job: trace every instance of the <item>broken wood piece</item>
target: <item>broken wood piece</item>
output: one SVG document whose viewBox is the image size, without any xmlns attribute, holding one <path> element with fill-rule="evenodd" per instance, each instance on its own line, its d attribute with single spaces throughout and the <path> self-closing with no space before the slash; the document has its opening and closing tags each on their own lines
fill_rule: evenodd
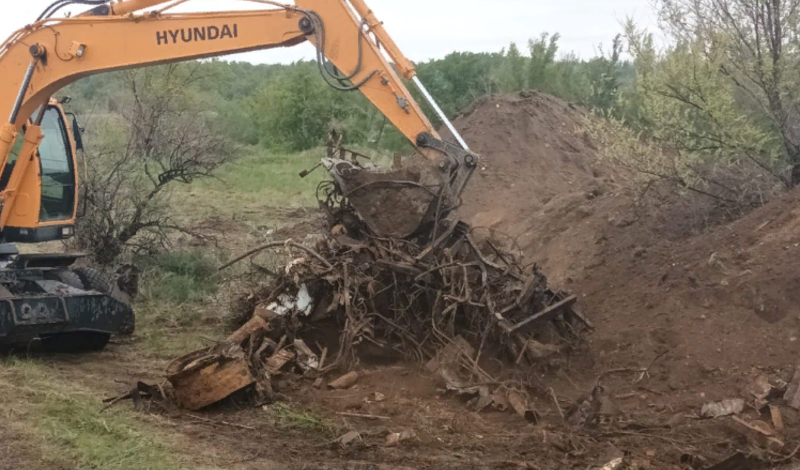
<svg viewBox="0 0 800 470">
<path fill-rule="evenodd" d="M 297 355 L 297 363 L 304 372 L 307 372 L 313 370 L 318 370 L 319 366 L 319 360 L 317 356 L 307 345 L 302 339 L 294 339 L 294 348 Z"/>
<path fill-rule="evenodd" d="M 796 366 L 793 376 L 784 396 L 784 398 L 789 406 L 796 409 L 800 409 L 800 366 Z"/>
<path fill-rule="evenodd" d="M 784 430 L 784 426 L 783 422 L 782 415 L 778 406 L 774 405 L 769 405 L 769 409 L 772 423 L 774 428 L 778 433 L 782 433 Z"/>
<path fill-rule="evenodd" d="M 527 421 L 534 424 L 537 424 L 539 420 L 538 414 L 533 410 L 528 407 L 527 401 L 527 396 L 521 392 L 516 390 L 509 390 L 507 394 L 508 401 L 513 409 L 522 417 Z"/>
<path fill-rule="evenodd" d="M 103 401 L 106 405 L 101 410 L 101 412 L 109 408 L 118 402 L 127 399 L 131 399 L 131 392 L 130 390 L 125 393 L 121 395 L 114 397 L 103 399 Z"/>
<path fill-rule="evenodd" d="M 600 470 L 615 470 L 621 467 L 624 461 L 624 457 L 618 457 L 610 461 L 603 466 L 602 466 Z"/>
<path fill-rule="evenodd" d="M 773 432 L 770 428 L 768 424 L 762 421 L 756 421 L 748 422 L 736 416 L 732 416 L 732 428 L 744 436 L 750 443 L 759 447 L 766 448 L 774 452 L 779 452 L 783 449 L 784 445 L 783 441 L 775 437 Z"/>
<path fill-rule="evenodd" d="M 526 351 L 528 355 L 528 358 L 539 359 L 543 359 L 558 353 L 562 350 L 559 346 L 548 344 L 544 344 L 532 339 L 526 341 Z"/>
<path fill-rule="evenodd" d="M 214 425 L 221 425 L 239 428 L 252 431 L 256 431 L 255 427 L 238 424 L 225 421 L 221 421 L 205 418 L 187 413 L 185 416 L 202 422 L 207 423 Z"/>
<path fill-rule="evenodd" d="M 554 387 L 549 387 L 549 391 L 562 421 L 566 421 L 565 416 L 563 411 L 559 403 L 558 398 L 553 388 Z"/>
<path fill-rule="evenodd" d="M 332 389 L 346 389 L 352 387 L 359 380 L 359 375 L 357 371 L 352 371 L 344 375 L 329 383 L 328 387 Z"/>
<path fill-rule="evenodd" d="M 274 320 L 280 316 L 274 311 L 270 309 L 264 304 L 259 304 L 254 308 L 253 316 L 258 316 L 264 320 L 268 323 Z"/>
<path fill-rule="evenodd" d="M 574 304 L 566 309 L 564 313 L 576 318 L 580 321 L 587 327 L 592 330 L 594 329 L 594 325 L 586 316 L 581 310 L 581 309 Z"/>
<path fill-rule="evenodd" d="M 128 399 L 132 399 L 134 402 L 134 408 L 138 410 L 140 408 L 142 395 L 160 400 L 164 400 L 165 396 L 160 386 L 153 386 L 140 381 L 138 381 L 135 387 L 124 394 L 103 400 L 106 405 L 99 411 L 102 412 L 108 409 L 120 401 Z"/>
<path fill-rule="evenodd" d="M 757 377 L 756 380 L 749 384 L 746 390 L 757 399 L 760 400 L 764 400 L 769 395 L 772 390 L 772 387 L 767 376 L 762 374 Z"/>
<path fill-rule="evenodd" d="M 254 315 L 251 319 L 236 331 L 229 336 L 226 341 L 235 344 L 241 344 L 246 340 L 250 338 L 252 334 L 262 331 L 265 332 L 269 330 L 269 324 L 260 316 Z"/>
<path fill-rule="evenodd" d="M 356 431 L 350 431 L 339 437 L 336 441 L 343 447 L 347 446 L 354 441 L 361 438 L 360 434 Z"/>
<path fill-rule="evenodd" d="M 538 320 L 549 320 L 556 315 L 572 305 L 577 301 L 577 295 L 572 295 L 552 305 L 522 321 L 508 328 L 506 332 L 510 334 L 518 331 L 528 325 Z"/>
<path fill-rule="evenodd" d="M 416 267 L 410 264 L 406 263 L 398 262 L 394 262 L 386 260 L 377 260 L 377 263 L 397 273 L 412 276 L 416 276 L 420 275 L 423 271 Z"/>
<path fill-rule="evenodd" d="M 391 433 L 386 436 L 386 445 L 391 446 L 396 445 L 403 441 L 416 437 L 416 434 L 412 430 L 408 430 L 398 433 Z"/>
<path fill-rule="evenodd" d="M 285 349 L 278 351 L 274 354 L 265 362 L 264 369 L 270 375 L 276 375 L 284 366 L 295 358 L 296 354 L 290 351 Z"/>
</svg>

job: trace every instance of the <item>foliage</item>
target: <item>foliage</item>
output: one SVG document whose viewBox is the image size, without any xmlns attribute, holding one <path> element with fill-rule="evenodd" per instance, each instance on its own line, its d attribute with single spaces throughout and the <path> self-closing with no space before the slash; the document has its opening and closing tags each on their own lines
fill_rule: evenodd
<svg viewBox="0 0 800 470">
<path fill-rule="evenodd" d="M 141 415 L 124 406 L 113 407 L 100 413 L 101 408 L 97 391 L 65 381 L 59 374 L 49 371 L 45 364 L 30 359 L 24 360 L 11 357 L 0 360 L 4 372 L 0 387 L 0 404 L 9 411 L 4 423 L 5 429 L 24 434 L 41 453 L 43 468 L 100 468 L 112 470 L 129 470 L 146 468 L 154 470 L 193 468 L 198 466 L 175 456 L 181 447 L 174 437 L 147 426 L 142 426 Z"/>
<path fill-rule="evenodd" d="M 307 436 L 318 435 L 322 437 L 336 436 L 337 427 L 323 416 L 309 409 L 305 409 L 290 403 L 276 402 L 272 404 L 264 406 L 263 409 L 269 421 L 275 426 L 281 429 L 303 433 Z"/>
<path fill-rule="evenodd" d="M 308 150 L 324 145 L 329 129 L 334 128 L 343 132 L 346 144 L 390 152 L 413 152 L 410 144 L 361 93 L 340 93 L 327 86 L 320 76 L 315 62 L 300 61 L 289 65 L 259 65 L 215 59 L 182 66 L 194 69 L 195 80 L 185 84 L 184 95 L 192 108 L 205 110 L 204 118 L 208 126 L 224 135 L 229 141 L 242 145 L 260 145 L 275 154 Z M 453 52 L 445 57 L 416 64 L 417 74 L 447 116 L 453 118 L 480 97 L 500 93 L 512 93 L 533 88 L 606 113 L 615 108 L 619 89 L 631 86 L 633 80 L 621 78 L 632 73 L 630 64 L 620 60 L 621 43 L 617 39 L 608 58 L 602 54 L 586 61 L 568 53 L 558 57 L 560 35 L 544 33 L 528 43 L 525 51 L 513 43 L 505 50 L 493 53 Z M 73 105 L 81 116 L 119 114 L 125 107 L 127 92 L 126 72 L 116 72 L 86 78 L 70 86 L 66 92 L 74 98 Z M 407 86 L 428 117 L 438 127 L 440 119 L 411 82 Z"/>
<path fill-rule="evenodd" d="M 98 134 L 88 136 L 77 235 L 74 243 L 91 253 L 97 263 L 109 266 L 127 251 L 149 252 L 167 245 L 169 230 L 182 230 L 169 216 L 170 190 L 175 183 L 189 184 L 196 179 L 212 176 L 216 169 L 233 158 L 235 154 L 231 143 L 207 122 L 207 111 L 199 100 L 193 98 L 189 86 L 199 79 L 196 67 L 174 65 L 168 67 L 130 71 L 124 75 L 127 94 L 121 106 L 121 119 L 103 119 L 98 127 Z"/>
<path fill-rule="evenodd" d="M 137 265 L 141 267 L 144 272 L 140 289 L 140 296 L 143 301 L 169 301 L 177 303 L 194 302 L 203 300 L 217 292 L 218 287 L 219 275 L 217 270 L 218 260 L 210 257 L 203 251 L 197 250 L 173 251 L 143 257 L 137 260 Z"/>
<path fill-rule="evenodd" d="M 530 39 L 528 44 L 530 55 L 530 59 L 528 67 L 528 85 L 533 88 L 542 88 L 548 81 L 548 76 L 555 62 L 556 56 L 558 49 L 558 41 L 561 36 L 557 33 L 548 38 L 548 33 L 542 33 L 538 40 Z"/>
<path fill-rule="evenodd" d="M 758 166 L 788 187 L 796 185 L 800 176 L 800 103 L 796 92 L 800 79 L 800 58 L 797 47 L 800 0 L 700 0 L 689 2 L 678 0 L 659 0 L 656 4 L 663 32 L 671 46 L 661 51 L 655 49 L 652 36 L 640 30 L 629 20 L 626 31 L 637 72 L 640 125 L 656 139 L 676 149 L 689 166 L 712 163 L 730 165 L 742 162 Z"/>
</svg>

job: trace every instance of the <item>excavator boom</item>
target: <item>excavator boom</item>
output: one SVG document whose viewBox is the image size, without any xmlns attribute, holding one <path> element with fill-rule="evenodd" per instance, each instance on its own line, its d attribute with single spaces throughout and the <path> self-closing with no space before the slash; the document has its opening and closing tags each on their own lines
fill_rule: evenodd
<svg viewBox="0 0 800 470">
<path fill-rule="evenodd" d="M 353 171 L 343 172 L 330 169 L 353 205 L 371 228 L 382 235 L 409 236 L 434 213 L 439 217 L 457 204 L 458 198 L 475 166 L 477 156 L 469 152 L 457 132 L 453 129 L 461 146 L 443 142 L 400 78 L 416 79 L 413 65 L 399 50 L 375 15 L 362 0 L 295 0 L 295 5 L 283 5 L 265 0 L 250 0 L 266 7 L 259 10 L 219 12 L 175 13 L 172 7 L 192 1 L 125 0 L 120 2 L 100 4 L 82 14 L 66 18 L 43 18 L 16 32 L 0 46 L 0 108 L 8 112 L 8 121 L 0 126 L 0 168 L 7 168 L 12 150 L 24 125 L 27 142 L 39 138 L 40 130 L 36 121 L 30 120 L 37 110 L 46 108 L 52 95 L 68 84 L 91 74 L 280 47 L 288 47 L 308 42 L 315 48 L 321 77 L 333 87 L 343 91 L 361 91 L 412 143 L 430 163 L 403 176 L 419 186 L 407 185 L 402 189 L 401 207 L 393 207 L 398 212 L 413 211 L 415 215 L 398 224 L 385 209 L 397 200 L 388 201 L 386 182 L 377 196 L 363 185 L 376 186 L 370 178 Z M 7 185 L 0 189 L 0 230 L 6 231 L 7 227 L 32 230 L 51 225 L 72 225 L 75 217 L 56 221 L 42 221 L 38 165 L 24 164 L 38 157 L 34 142 L 23 147 Z"/>
</svg>

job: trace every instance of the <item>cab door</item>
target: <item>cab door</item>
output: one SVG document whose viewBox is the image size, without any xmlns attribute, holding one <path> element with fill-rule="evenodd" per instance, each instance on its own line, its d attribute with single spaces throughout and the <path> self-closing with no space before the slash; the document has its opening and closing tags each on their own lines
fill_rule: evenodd
<svg viewBox="0 0 800 470">
<path fill-rule="evenodd" d="M 46 109 L 41 124 L 43 139 L 37 150 L 35 160 L 28 165 L 19 187 L 12 212 L 2 233 L 2 238 L 6 241 L 19 242 L 35 242 L 65 239 L 74 235 L 74 228 L 78 186 L 74 140 L 65 113 L 57 101 L 51 100 Z M 15 170 L 16 158 L 13 152 L 0 178 L 0 184 L 7 180 L 6 176 Z M 18 139 L 24 139 L 24 126 Z"/>
</svg>

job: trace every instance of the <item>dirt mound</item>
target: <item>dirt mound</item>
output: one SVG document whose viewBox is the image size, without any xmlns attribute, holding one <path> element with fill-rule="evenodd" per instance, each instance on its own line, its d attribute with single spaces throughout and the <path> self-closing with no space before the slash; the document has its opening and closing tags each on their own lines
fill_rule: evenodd
<svg viewBox="0 0 800 470">
<path fill-rule="evenodd" d="M 613 368 L 642 368 L 653 362 L 646 383 L 632 388 L 629 378 L 614 385 L 639 391 L 624 404 L 630 413 L 668 407 L 671 412 L 697 413 L 704 402 L 748 395 L 743 390 L 759 373 L 772 373 L 788 381 L 800 351 L 800 269 L 796 268 L 800 247 L 800 190 L 789 194 L 731 224 L 719 225 L 721 217 L 710 201 L 658 184 L 645 189 L 632 183 L 629 175 L 599 160 L 596 146 L 581 130 L 588 114 L 562 101 L 538 93 L 485 100 L 454 122 L 472 148 L 485 158 L 465 193 L 461 216 L 475 227 L 485 226 L 504 233 L 533 261 L 539 262 L 555 284 L 561 283 L 582 294 L 582 304 L 598 327 L 591 340 L 591 365 L 576 372 L 587 380 Z M 796 410 L 786 409 L 789 420 L 798 421 Z"/>
<path fill-rule="evenodd" d="M 586 119 L 590 118 L 585 111 L 556 98 L 533 92 L 485 100 L 476 104 L 472 110 L 456 119 L 454 124 L 465 137 L 472 150 L 480 153 L 483 159 L 463 196 L 463 205 L 459 212 L 477 231 L 488 228 L 510 236 L 516 247 L 544 266 L 547 274 L 557 281 L 573 277 L 575 269 L 590 261 L 594 253 L 592 235 L 597 229 L 583 229 L 593 214 L 600 213 L 604 222 L 620 218 L 618 207 L 623 207 L 630 197 L 620 195 L 619 174 L 598 159 L 596 146 L 589 136 L 582 131 Z M 606 196 L 600 201 L 592 201 L 601 195 Z"/>
<path fill-rule="evenodd" d="M 554 282 L 577 283 L 587 298 L 587 307 L 601 317 L 599 324 L 610 324 L 609 338 L 623 337 L 630 328 L 660 329 L 676 339 L 667 343 L 689 344 L 688 354 L 700 354 L 717 367 L 734 364 L 741 367 L 759 364 L 775 366 L 792 362 L 786 354 L 800 353 L 800 274 L 793 259 L 800 250 L 800 192 L 791 193 L 733 223 L 708 230 L 715 216 L 709 201 L 678 195 L 674 189 L 653 186 L 645 196 L 626 174 L 599 160 L 595 144 L 581 131 L 587 112 L 554 98 L 534 92 L 484 101 L 454 122 L 473 149 L 485 158 L 464 196 L 461 215 L 479 231 L 482 225 L 506 233 L 528 257 L 541 264 Z M 648 339 L 654 335 L 637 331 L 633 336 Z M 596 337 L 604 339 L 601 325 Z"/>
<path fill-rule="evenodd" d="M 634 316 L 633 323 L 650 321 L 638 310 L 668 312 L 659 314 L 680 325 L 681 335 L 705 338 L 704 345 L 714 343 L 735 330 L 752 340 L 755 332 L 777 328 L 783 337 L 790 333 L 783 321 L 800 324 L 800 276 L 792 259 L 800 241 L 800 194 L 795 191 L 734 223 L 707 230 L 714 218 L 711 204 L 693 197 L 681 197 L 674 189 L 653 186 L 645 196 L 627 174 L 599 160 L 595 143 L 581 130 L 586 119 L 592 119 L 585 111 L 558 99 L 536 92 L 482 101 L 454 122 L 473 149 L 485 158 L 466 192 L 460 213 L 474 228 L 488 227 L 507 234 L 527 256 L 543 265 L 545 270 L 556 282 L 580 284 L 596 306 L 614 305 L 615 315 Z M 719 309 L 721 315 L 714 331 L 678 321 L 680 313 L 695 310 L 707 320 Z M 769 355 L 770 345 L 737 352 L 737 357 Z M 783 339 L 794 344 L 800 330 Z"/>
</svg>

